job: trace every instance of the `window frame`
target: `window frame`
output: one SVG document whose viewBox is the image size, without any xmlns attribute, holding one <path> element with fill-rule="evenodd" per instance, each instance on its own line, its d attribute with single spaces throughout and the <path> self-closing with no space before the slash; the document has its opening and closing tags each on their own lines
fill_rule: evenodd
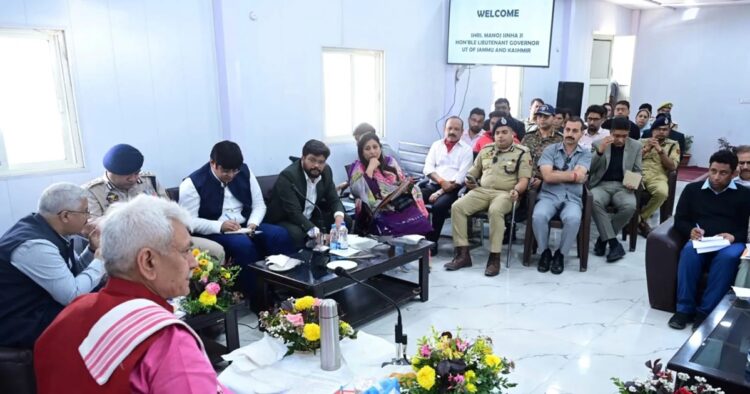
<svg viewBox="0 0 750 394">
<path fill-rule="evenodd" d="M 327 112 L 325 94 L 325 57 L 326 53 L 341 53 L 349 55 L 350 66 L 350 70 L 354 70 L 354 55 L 375 55 L 377 61 L 376 62 L 375 78 L 377 79 L 376 85 L 379 91 L 379 95 L 377 99 L 378 105 L 377 109 L 380 126 L 375 125 L 376 133 L 382 140 L 386 135 L 385 70 L 385 50 L 355 48 L 333 47 L 322 47 L 321 54 L 321 76 L 322 86 L 321 93 L 323 108 L 323 141 L 330 144 L 351 142 L 352 133 L 357 124 L 351 125 L 351 128 L 346 135 L 338 135 L 332 136 L 328 133 L 326 116 Z M 356 88 L 355 81 L 355 73 L 351 71 L 351 86 L 350 99 L 353 103 Z"/>
<path fill-rule="evenodd" d="M 83 169 L 85 165 L 82 146 L 81 133 L 76 106 L 70 60 L 65 29 L 10 28 L 0 27 L 0 36 L 10 37 L 15 36 L 46 39 L 53 56 L 52 70 L 55 83 L 55 95 L 57 99 L 62 128 L 61 129 L 65 158 L 62 160 L 46 161 L 34 163 L 30 163 L 9 167 L 5 142 L 2 133 L 0 133 L 0 179 L 9 178 L 32 174 L 50 174 Z"/>
</svg>

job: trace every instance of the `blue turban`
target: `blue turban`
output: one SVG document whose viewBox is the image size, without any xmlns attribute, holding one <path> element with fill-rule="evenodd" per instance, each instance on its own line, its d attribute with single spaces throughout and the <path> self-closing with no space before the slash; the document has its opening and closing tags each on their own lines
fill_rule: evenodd
<svg viewBox="0 0 750 394">
<path fill-rule="evenodd" d="M 142 167 L 144 161 L 144 157 L 137 149 L 130 145 L 126 144 L 118 144 L 109 149 L 103 159 L 103 165 L 107 171 L 117 175 L 127 175 L 139 172 Z"/>
</svg>

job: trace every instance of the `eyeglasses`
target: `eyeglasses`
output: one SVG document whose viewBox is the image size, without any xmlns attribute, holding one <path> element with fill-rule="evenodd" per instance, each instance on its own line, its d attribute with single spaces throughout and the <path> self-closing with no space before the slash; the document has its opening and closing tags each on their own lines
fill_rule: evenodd
<svg viewBox="0 0 750 394">
<path fill-rule="evenodd" d="M 89 210 L 85 211 L 66 210 L 62 210 L 58 212 L 57 215 L 60 215 L 64 213 L 65 212 L 80 214 L 86 216 L 84 217 L 88 217 L 91 216 L 91 212 Z"/>
<path fill-rule="evenodd" d="M 585 119 L 589 122 L 594 122 L 602 120 L 602 118 L 598 117 L 596 118 L 588 117 Z"/>
<path fill-rule="evenodd" d="M 564 164 L 564 166 L 560 169 L 559 170 L 556 166 L 552 169 L 556 170 L 563 171 L 568 171 L 569 169 L 569 165 L 572 159 L 572 155 L 571 157 L 566 157 Z"/>
<path fill-rule="evenodd" d="M 223 175 L 235 175 L 239 173 L 240 171 L 240 169 L 225 169 L 221 167 L 219 167 L 219 172 Z"/>
</svg>

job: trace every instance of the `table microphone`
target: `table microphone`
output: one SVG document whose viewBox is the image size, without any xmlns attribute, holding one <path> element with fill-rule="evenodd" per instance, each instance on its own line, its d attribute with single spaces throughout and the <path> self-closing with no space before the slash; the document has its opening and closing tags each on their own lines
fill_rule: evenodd
<svg viewBox="0 0 750 394">
<path fill-rule="evenodd" d="M 321 217 L 321 219 L 324 217 L 322 211 L 317 205 L 316 203 L 308 199 L 305 194 L 304 194 L 299 190 L 295 184 L 290 185 L 292 186 L 293 191 L 301 197 L 306 201 L 312 204 L 313 207 L 317 210 Z M 303 209 L 304 211 L 304 206 Z"/>
<path fill-rule="evenodd" d="M 397 314 L 397 323 L 395 326 L 395 340 L 397 347 L 396 357 L 389 362 L 384 362 L 381 367 L 388 365 L 411 365 L 406 356 L 407 336 L 403 334 L 402 318 L 401 311 L 397 303 L 390 297 L 378 289 L 371 285 L 355 278 L 341 266 L 334 269 L 334 273 L 338 276 L 347 278 L 372 290 L 378 294 L 382 298 L 386 300 L 396 308 Z"/>
</svg>

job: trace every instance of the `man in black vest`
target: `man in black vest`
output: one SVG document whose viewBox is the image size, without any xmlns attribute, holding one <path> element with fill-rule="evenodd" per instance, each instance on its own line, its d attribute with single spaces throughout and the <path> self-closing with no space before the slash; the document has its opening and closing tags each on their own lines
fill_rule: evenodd
<svg viewBox="0 0 750 394">
<path fill-rule="evenodd" d="M 266 213 L 266 207 L 258 181 L 245 163 L 239 145 L 230 141 L 222 141 L 213 146 L 210 156 L 210 161 L 194 172 L 181 183 L 179 204 L 187 210 L 193 218 L 192 227 L 193 232 L 217 242 L 223 246 L 227 255 L 243 268 L 273 254 L 290 254 L 295 252 L 289 235 L 284 228 L 262 222 Z M 254 282 L 249 269 L 243 269 L 240 275 L 240 283 L 246 294 L 250 294 Z"/>
<path fill-rule="evenodd" d="M 69 237 L 82 231 L 89 217 L 87 191 L 71 183 L 56 183 L 45 189 L 40 198 L 37 213 L 33 213 L 21 219 L 0 238 L 0 328 L 0 347 L 32 348 L 36 340 L 62 309 L 78 296 L 89 292 L 97 286 L 105 275 L 103 262 L 98 259 L 99 234 L 97 228 L 90 232 L 89 246 L 80 257 L 75 255 L 73 242 Z"/>
<path fill-rule="evenodd" d="M 302 247 L 306 236 L 315 239 L 320 233 L 329 231 L 333 223 L 338 228 L 345 220 L 350 223 L 349 219 L 345 217 L 345 211 L 337 193 L 330 167 L 326 165 L 326 161 L 330 154 L 330 150 L 323 142 L 316 140 L 310 140 L 304 145 L 301 159 L 295 161 L 281 172 L 277 181 L 273 188 L 268 215 L 268 221 L 280 225 L 287 229 L 297 247 Z"/>
</svg>

